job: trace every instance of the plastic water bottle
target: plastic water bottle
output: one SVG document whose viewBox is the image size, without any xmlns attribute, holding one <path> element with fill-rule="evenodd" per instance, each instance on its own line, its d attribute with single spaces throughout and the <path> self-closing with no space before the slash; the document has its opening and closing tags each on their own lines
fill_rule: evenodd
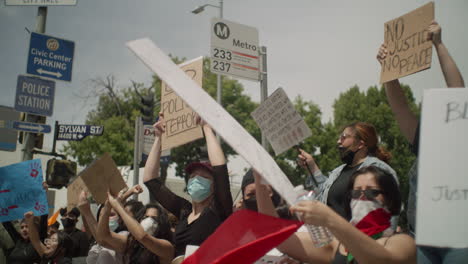
<svg viewBox="0 0 468 264">
<path fill-rule="evenodd" d="M 321 247 L 326 245 L 330 243 L 333 239 L 333 234 L 325 227 L 306 224 L 305 225 L 310 235 L 312 240 L 315 247 Z M 302 201 L 310 201 L 319 200 L 319 196 L 317 190 L 308 191 L 304 190 L 303 186 L 302 185 L 295 187 L 295 189 L 299 195 L 295 203 Z"/>
</svg>

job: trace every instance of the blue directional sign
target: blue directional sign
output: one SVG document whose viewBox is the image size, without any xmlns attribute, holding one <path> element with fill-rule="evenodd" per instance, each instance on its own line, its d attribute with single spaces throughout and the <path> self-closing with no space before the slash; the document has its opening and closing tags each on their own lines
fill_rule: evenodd
<svg viewBox="0 0 468 264">
<path fill-rule="evenodd" d="M 56 140 L 79 141 L 90 135 L 99 136 L 103 134 L 104 127 L 103 126 L 91 125 L 58 125 L 58 133 L 57 138 Z"/>
<path fill-rule="evenodd" d="M 12 128 L 16 130 L 21 131 L 32 133 L 50 133 L 51 131 L 51 127 L 50 125 L 34 123 L 18 121 L 13 121 L 12 126 Z"/>
<path fill-rule="evenodd" d="M 38 115 L 47 116 L 52 116 L 53 112 L 54 103 L 55 87 L 55 82 L 38 78 L 19 75 L 18 78 L 16 94 L 15 105 L 15 110 L 21 112 L 25 112 Z"/>
<path fill-rule="evenodd" d="M 27 73 L 65 81 L 71 81 L 74 50 L 75 46 L 74 42 L 49 36 L 33 32 L 31 34 L 30 45 L 28 55 Z"/>
</svg>

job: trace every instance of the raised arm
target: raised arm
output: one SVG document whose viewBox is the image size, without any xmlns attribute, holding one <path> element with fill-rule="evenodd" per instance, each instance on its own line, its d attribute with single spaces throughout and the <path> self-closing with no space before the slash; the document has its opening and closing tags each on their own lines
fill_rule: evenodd
<svg viewBox="0 0 468 264">
<path fill-rule="evenodd" d="M 399 126 L 401 131 L 405 137 L 409 141 L 407 142 L 413 143 L 416 131 L 418 124 L 418 119 L 415 113 L 412 112 L 410 108 L 404 92 L 400 85 L 398 79 L 384 83 L 385 90 L 389 104 L 394 114 Z M 379 50 L 377 55 L 377 59 L 381 64 L 388 54 L 388 51 L 385 44 L 382 44 Z"/>
<path fill-rule="evenodd" d="M 34 224 L 34 215 L 32 211 L 31 211 L 24 213 L 25 220 L 28 226 L 29 230 L 29 236 L 31 243 L 36 251 L 41 257 L 47 254 L 48 250 L 46 246 L 40 241 L 39 232 L 37 229 L 36 224 Z"/>
<path fill-rule="evenodd" d="M 160 163 L 161 151 L 161 136 L 163 132 L 164 134 L 165 129 L 164 118 L 164 114 L 160 111 L 158 121 L 153 125 L 155 132 L 155 140 L 152 147 L 145 165 L 143 181 L 146 183 L 148 181 L 155 178 L 159 178 Z"/>
<path fill-rule="evenodd" d="M 143 191 L 142 187 L 138 184 L 130 188 L 121 196 L 120 200 L 123 202 L 124 202 L 132 195 L 138 195 L 142 193 Z"/>
<path fill-rule="evenodd" d="M 216 137 L 216 136 L 211 127 L 207 123 L 200 119 L 200 123 L 202 127 L 204 133 L 207 146 L 208 154 L 210 162 L 212 166 L 217 166 L 226 164 L 226 160 L 224 154 L 224 153 L 219 142 Z"/>
<path fill-rule="evenodd" d="M 318 263 L 330 263 L 332 254 L 332 246 L 327 246 L 320 248 L 316 248 L 312 246 L 313 244 L 308 233 L 306 232 L 297 232 L 293 234 L 281 244 L 277 248 L 282 252 L 294 258 L 303 262 Z M 272 201 L 269 195 L 269 192 L 267 186 L 261 183 L 261 177 L 259 173 L 254 170 L 253 173 L 255 180 L 255 190 L 257 202 L 258 212 L 264 214 L 276 217 L 278 216 Z"/>
<path fill-rule="evenodd" d="M 102 210 L 102 214 L 99 219 L 97 227 L 96 236 L 96 240 L 99 244 L 107 247 L 116 251 L 124 254 L 127 242 L 127 236 L 115 233 L 110 231 L 109 226 L 109 219 L 111 211 L 111 206 L 107 200 Z"/>
<path fill-rule="evenodd" d="M 441 27 L 436 21 L 432 21 L 431 25 L 429 26 L 428 31 L 427 39 L 432 41 L 437 53 L 439 61 L 446 83 L 449 88 L 458 88 L 465 87 L 463 78 L 455 62 L 449 53 L 447 48 L 443 43 L 441 37 Z"/>
<path fill-rule="evenodd" d="M 134 218 L 129 215 L 120 202 L 112 196 L 113 195 L 108 194 L 108 200 L 111 205 L 114 209 L 119 215 L 127 227 L 129 232 L 146 248 L 156 255 L 159 256 L 163 263 L 170 263 L 174 256 L 175 249 L 170 242 L 164 239 L 160 239 L 153 236 L 145 232 L 142 226 Z"/>
<path fill-rule="evenodd" d="M 396 263 L 400 264 L 409 263 L 416 263 L 416 246 L 414 240 L 407 235 L 400 234 L 394 235 L 388 239 L 385 246 L 384 246 L 357 229 L 347 221 L 323 203 L 316 201 L 303 201 L 292 207 L 291 211 L 301 214 L 305 223 L 315 225 L 321 225 L 327 227 L 355 258 L 358 263 Z"/>
</svg>

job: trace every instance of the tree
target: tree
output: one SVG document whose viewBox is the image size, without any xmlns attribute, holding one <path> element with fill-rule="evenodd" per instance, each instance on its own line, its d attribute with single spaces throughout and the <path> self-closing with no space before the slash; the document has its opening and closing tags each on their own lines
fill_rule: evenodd
<svg viewBox="0 0 468 264">
<path fill-rule="evenodd" d="M 77 159 L 79 165 L 87 165 L 104 153 L 109 152 L 118 165 L 128 165 L 133 163 L 134 133 L 134 120 L 139 114 L 139 107 L 140 99 L 137 91 L 144 96 L 150 94 L 150 90 L 154 89 L 156 101 L 160 101 L 160 94 L 161 80 L 154 74 L 151 86 L 146 88 L 142 83 L 132 82 L 132 86 L 120 90 L 116 88 L 115 78 L 111 76 L 104 80 L 98 79 L 91 82 L 94 86 L 95 92 L 91 95 L 99 98 L 96 108 L 89 112 L 87 116 L 86 124 L 104 125 L 104 135 L 97 137 L 88 137 L 79 142 L 70 142 L 64 147 L 63 151 Z M 222 84 L 222 106 L 253 135 L 259 140 L 261 132 L 249 114 L 258 106 L 244 92 L 244 88 L 238 81 L 224 77 Z M 184 169 L 189 162 L 206 158 L 206 154 L 203 150 L 204 140 L 198 140 L 171 150 L 171 163 L 175 163 L 176 175 L 181 177 L 185 176 Z M 204 59 L 204 70 L 203 87 L 213 98 L 216 93 L 216 75 L 210 72 L 209 59 Z M 232 148 L 223 142 L 222 146 L 227 157 L 235 154 Z M 180 63 L 185 59 L 173 58 L 175 63 Z M 160 109 L 158 104 L 154 109 L 156 117 Z"/>
</svg>

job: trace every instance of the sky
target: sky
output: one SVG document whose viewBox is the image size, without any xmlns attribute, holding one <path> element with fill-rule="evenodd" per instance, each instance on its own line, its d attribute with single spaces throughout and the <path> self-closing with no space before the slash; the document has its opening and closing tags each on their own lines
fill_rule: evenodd
<svg viewBox="0 0 468 264">
<path fill-rule="evenodd" d="M 260 45 L 268 48 L 268 83 L 269 95 L 281 85 L 291 99 L 299 95 L 318 104 L 323 113 L 323 122 L 329 121 L 332 117 L 332 106 L 335 99 L 352 86 L 358 85 L 362 90 L 379 83 L 380 67 L 375 58 L 378 49 L 383 40 L 383 26 L 385 22 L 402 15 L 429 2 L 420 0 L 359 0 L 347 1 L 313 0 L 281 1 L 277 0 L 224 0 L 224 19 L 258 28 Z M 103 78 L 111 74 L 116 77 L 118 88 L 129 87 L 132 80 L 150 86 L 152 72 L 141 63 L 125 45 L 127 41 L 145 37 L 151 38 L 165 53 L 190 59 L 200 56 L 209 56 L 210 46 L 210 19 L 219 15 L 218 8 L 207 7 L 204 12 L 195 15 L 190 12 L 197 6 L 207 3 L 217 5 L 219 1 L 199 0 L 140 0 L 136 1 L 110 0 L 89 1 L 77 0 L 77 6 L 49 6 L 45 34 L 74 41 L 75 46 L 72 82 L 56 81 L 54 116 L 47 118 L 47 124 L 53 124 L 57 119 L 60 123 L 84 124 L 87 112 L 95 107 L 97 99 L 84 100 L 83 96 L 89 95 L 91 91 L 90 79 Z M 14 107 L 17 76 L 26 72 L 27 52 L 29 45 L 29 34 L 26 29 L 34 32 L 36 25 L 37 6 L 5 6 L 5 2 L 0 0 L 0 72 L 1 88 L 0 105 Z M 468 1 L 464 0 L 435 1 L 435 17 L 442 27 L 442 39 L 454 58 L 463 76 L 468 76 L 468 37 L 466 33 Z M 411 86 L 418 102 L 422 99 L 423 90 L 446 86 L 434 51 L 431 69 L 403 78 L 402 82 Z M 246 93 L 256 101 L 260 100 L 260 83 L 242 80 Z M 44 150 L 50 150 L 52 145 L 52 135 L 45 137 Z"/>
</svg>

